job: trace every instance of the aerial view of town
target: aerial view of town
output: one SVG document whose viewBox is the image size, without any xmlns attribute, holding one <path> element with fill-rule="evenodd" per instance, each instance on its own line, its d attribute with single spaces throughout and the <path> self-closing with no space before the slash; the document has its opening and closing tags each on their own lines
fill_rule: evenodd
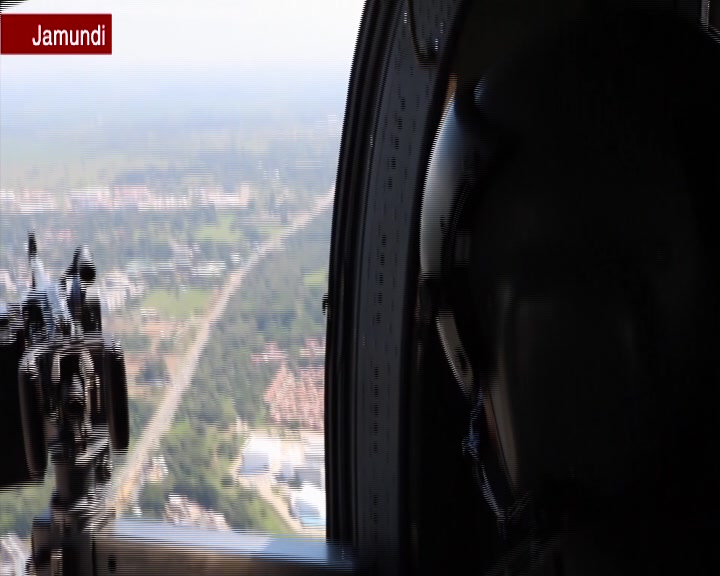
<svg viewBox="0 0 720 576">
<path fill-rule="evenodd" d="M 87 245 L 94 255 L 105 329 L 125 347 L 132 443 L 127 454 L 115 454 L 113 503 L 121 514 L 219 530 L 252 530 L 323 537 L 325 532 L 324 409 L 325 318 L 322 303 L 326 291 L 334 183 L 344 104 L 344 85 L 331 92 L 296 92 L 270 97 L 236 89 L 243 99 L 215 96 L 232 93 L 229 88 L 201 91 L 179 90 L 129 95 L 121 102 L 121 89 L 106 98 L 91 90 L 72 99 L 34 99 L 6 90 L 0 117 L 0 301 L 17 302 L 29 285 L 27 234 L 33 230 L 49 276 L 56 277 L 66 268 L 76 246 Z M 0 491 L 0 563 L 7 574 L 25 561 L 33 517 L 47 508 L 54 480 L 50 470 L 43 484 Z"/>
</svg>

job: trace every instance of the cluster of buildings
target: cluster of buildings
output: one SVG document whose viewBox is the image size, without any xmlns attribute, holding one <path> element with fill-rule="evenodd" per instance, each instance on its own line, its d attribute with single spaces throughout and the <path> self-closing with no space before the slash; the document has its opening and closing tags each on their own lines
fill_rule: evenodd
<svg viewBox="0 0 720 576">
<path fill-rule="evenodd" d="M 113 311 L 123 308 L 129 299 L 134 298 L 141 297 L 145 290 L 145 285 L 136 277 L 131 277 L 128 273 L 117 270 L 109 273 L 101 277 L 98 288 L 98 293 L 102 303 L 106 306 L 109 311 Z"/>
<path fill-rule="evenodd" d="M 162 210 L 187 209 L 197 206 L 214 206 L 218 208 L 247 208 L 250 202 L 257 194 L 247 183 L 238 185 L 233 191 L 228 192 L 221 188 L 208 188 L 190 189 L 184 194 L 159 194 L 144 186 L 91 187 L 70 191 L 61 195 L 42 190 L 0 190 L 0 210 L 9 213 L 28 213 L 61 210 L 84 210 L 129 208 L 133 207 L 142 210 Z"/>
<path fill-rule="evenodd" d="M 100 277 L 97 283 L 97 292 L 105 309 L 111 311 L 123 308 L 129 299 L 143 296 L 146 290 L 146 286 L 138 276 L 118 270 L 114 270 Z M 25 263 L 19 262 L 15 270 L 0 269 L 0 288 L 8 295 L 19 298 L 29 285 L 30 273 Z M 57 271 L 46 271 L 51 278 L 57 276 Z"/>
<path fill-rule="evenodd" d="M 18 213 L 23 214 L 47 211 L 53 211 L 61 208 L 60 202 L 54 194 L 41 190 L 25 190 L 17 192 L 10 190 L 0 190 L 0 211 L 7 213 Z"/>
<path fill-rule="evenodd" d="M 184 496 L 176 495 L 169 495 L 166 503 L 164 513 L 164 519 L 169 522 L 175 525 L 188 526 L 212 530 L 231 530 L 225 518 L 222 514 L 204 508 Z"/>
<path fill-rule="evenodd" d="M 251 361 L 255 364 L 267 363 L 274 362 L 283 363 L 288 360 L 288 353 L 285 351 L 280 349 L 276 342 L 268 342 L 261 353 L 251 355 Z"/>
<path fill-rule="evenodd" d="M 272 480 L 283 485 L 289 513 L 300 522 L 304 528 L 324 528 L 326 519 L 325 470 L 324 442 L 319 434 L 312 440 L 306 436 L 301 448 L 290 451 L 281 439 L 266 439 L 262 441 L 252 438 L 244 448 L 241 468 L 237 471 L 241 474 L 253 474 L 272 473 Z M 288 364 L 289 355 L 274 342 L 267 343 L 261 352 L 252 356 L 253 364 L 277 362 L 280 366 L 263 396 L 269 410 L 269 419 L 275 424 L 285 427 L 294 427 L 306 430 L 322 431 L 324 424 L 324 365 L 326 342 L 323 338 L 307 338 L 298 352 L 298 360 L 306 366 L 291 369 Z"/>
<path fill-rule="evenodd" d="M 324 528 L 326 524 L 326 491 L 310 484 L 303 484 L 299 490 L 292 493 L 289 502 L 289 511 L 292 516 L 298 519 L 305 528 Z"/>
<path fill-rule="evenodd" d="M 299 351 L 299 357 L 308 361 L 309 364 L 318 365 L 324 363 L 326 343 L 325 336 L 320 338 L 306 338 L 304 345 Z M 280 349 L 279 345 L 275 342 L 268 342 L 260 353 L 251 355 L 251 359 L 254 364 L 273 363 L 283 364 L 289 359 L 289 355 L 287 351 Z"/>
<path fill-rule="evenodd" d="M 316 361 L 324 362 L 326 344 L 325 337 L 317 339 L 306 339 L 304 347 L 300 349 L 299 354 L 300 357 Z"/>
<path fill-rule="evenodd" d="M 287 507 L 290 515 L 298 519 L 304 528 L 324 528 L 326 519 L 326 494 L 324 441 L 320 435 L 314 438 L 306 437 L 301 444 L 276 438 L 252 437 L 244 447 L 241 464 L 237 472 L 244 476 L 269 475 L 274 483 L 284 486 Z"/>
<path fill-rule="evenodd" d="M 304 345 L 299 351 L 299 356 L 307 365 L 294 371 L 289 368 L 288 361 L 289 355 L 287 351 L 280 349 L 276 342 L 268 342 L 260 353 L 252 355 L 251 360 L 254 364 L 277 362 L 280 366 L 271 383 L 264 393 L 264 400 L 269 408 L 269 417 L 275 424 L 307 429 L 322 430 L 324 421 L 324 377 L 325 337 L 316 339 L 310 338 L 306 339 Z"/>
<path fill-rule="evenodd" d="M 227 264 L 223 261 L 219 260 L 195 261 L 199 248 L 174 245 L 173 250 L 174 254 L 172 259 L 167 261 L 133 261 L 129 262 L 126 269 L 129 274 L 156 277 L 166 275 L 184 277 L 197 277 L 202 278 L 223 276 L 227 268 Z M 241 264 L 241 259 L 237 258 L 237 265 Z"/>
<path fill-rule="evenodd" d="M 255 195 L 251 188 L 248 184 L 242 184 L 235 188 L 234 193 L 229 194 L 217 189 L 206 189 L 192 190 L 189 192 L 191 197 L 195 197 L 200 205 L 211 205 L 219 207 L 247 208 L 250 201 Z"/>
<path fill-rule="evenodd" d="M 197 284 L 201 286 L 215 285 L 226 275 L 227 265 L 224 261 L 193 261 L 193 248 L 188 248 L 192 256 L 188 258 L 183 250 L 178 257 L 166 262 L 138 261 L 130 262 L 124 270 L 119 269 L 113 270 L 99 277 L 96 284 L 98 294 L 105 310 L 112 312 L 125 308 L 130 300 L 141 298 L 146 292 L 148 287 L 164 280 L 173 284 L 184 283 Z M 0 269 L 0 296 L 18 298 L 28 286 L 30 274 L 26 261 L 20 259 L 9 269 Z M 49 277 L 55 277 L 60 272 L 47 270 Z M 241 265 L 243 261 L 237 257 L 237 265 Z"/>
<path fill-rule="evenodd" d="M 319 367 L 300 368 L 295 374 L 284 363 L 279 369 L 264 395 L 264 400 L 269 406 L 269 416 L 272 422 L 279 425 L 292 426 L 305 429 L 322 430 L 324 423 L 324 368 Z"/>
<path fill-rule="evenodd" d="M 221 261 L 209 261 L 190 268 L 190 272 L 191 276 L 206 278 L 223 276 L 226 269 L 226 264 Z"/>
</svg>

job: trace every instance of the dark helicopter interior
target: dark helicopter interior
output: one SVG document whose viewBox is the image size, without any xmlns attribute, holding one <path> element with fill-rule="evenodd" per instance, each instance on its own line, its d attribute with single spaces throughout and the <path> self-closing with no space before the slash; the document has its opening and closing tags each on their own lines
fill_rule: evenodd
<svg viewBox="0 0 720 576">
<path fill-rule="evenodd" d="M 632 232 L 649 201 L 641 199 L 636 212 L 621 213 L 611 207 L 602 209 L 606 194 L 618 194 L 617 201 L 623 206 L 632 201 L 626 189 L 647 189 L 651 194 L 686 186 L 668 173 L 663 176 L 659 166 L 672 171 L 672 162 L 656 153 L 674 156 L 672 140 L 667 147 L 651 145 L 652 153 L 630 169 L 610 172 L 611 158 L 623 154 L 616 148 L 608 156 L 600 152 L 592 159 L 597 165 L 587 164 L 587 148 L 578 145 L 578 138 L 599 139 L 597 130 L 603 131 L 603 102 L 590 103 L 597 93 L 563 84 L 559 67 L 565 65 L 562 53 L 553 55 L 550 49 L 544 57 L 543 33 L 585 14 L 584 28 L 564 44 L 568 61 L 573 59 L 572 50 L 579 50 L 578 66 L 586 65 L 587 81 L 592 87 L 593 65 L 598 66 L 599 85 L 606 80 L 602 72 L 603 50 L 613 51 L 612 41 L 604 45 L 603 32 L 619 43 L 622 34 L 602 20 L 604 10 L 613 8 L 613 3 L 554 3 L 552 9 L 545 3 L 434 3 L 432 9 L 419 2 L 410 2 L 402 13 L 409 26 L 399 34 L 388 36 L 390 59 L 387 70 L 376 67 L 361 68 L 360 63 L 373 55 L 370 40 L 361 35 L 356 56 L 357 67 L 350 94 L 338 181 L 338 186 L 349 193 L 336 207 L 332 262 L 334 283 L 330 295 L 331 308 L 336 316 L 328 328 L 338 364 L 328 363 L 328 372 L 344 382 L 364 385 L 355 394 L 355 415 L 359 422 L 369 419 L 363 434 L 353 439 L 358 455 L 364 453 L 362 469 L 364 494 L 358 494 L 354 512 L 374 527 L 358 537 L 372 550 L 370 557 L 384 567 L 392 565 L 397 572 L 410 565 L 418 572 L 454 571 L 480 574 L 497 560 L 496 552 L 502 548 L 494 518 L 484 499 L 468 477 L 468 456 L 457 449 L 467 434 L 468 408 L 456 378 L 464 368 L 451 372 L 441 342 L 435 331 L 437 309 L 433 309 L 432 298 L 421 284 L 416 290 L 421 265 L 412 255 L 418 253 L 418 212 L 428 200 L 427 194 L 420 202 L 419 195 L 427 170 L 426 158 L 438 143 L 435 139 L 435 128 L 447 110 L 448 95 L 461 93 L 504 61 L 509 62 L 506 91 L 481 101 L 488 118 L 512 127 L 509 139 L 527 136 L 528 148 L 534 156 L 506 167 L 500 183 L 507 180 L 498 190 L 498 206 L 503 206 L 503 198 L 514 191 L 552 184 L 556 189 L 555 202 L 567 208 L 564 224 L 558 219 L 545 237 L 515 235 L 530 225 L 542 230 L 544 214 L 542 204 L 528 205 L 523 212 L 506 221 L 498 220 L 499 213 L 494 210 L 482 224 L 483 232 L 476 232 L 485 243 L 493 241 L 484 230 L 494 230 L 494 241 L 505 239 L 510 251 L 513 242 L 527 242 L 531 251 L 517 261 L 514 274 L 520 274 L 532 294 L 532 283 L 547 280 L 545 267 L 558 266 L 549 255 L 565 244 L 570 251 L 559 257 L 566 276 L 587 274 L 575 266 L 587 266 L 591 260 L 583 250 L 599 249 L 612 268 L 618 257 L 609 256 L 598 229 L 588 223 L 607 225 L 598 215 L 617 221 L 616 230 Z M 644 485 L 645 493 L 667 490 L 663 505 L 649 504 L 644 509 L 638 499 L 629 501 L 601 499 L 607 507 L 607 532 L 614 535 L 605 540 L 605 554 L 588 546 L 563 568 L 562 562 L 536 569 L 556 573 L 626 573 L 651 572 L 672 566 L 677 570 L 694 566 L 689 570 L 704 573 L 713 571 L 707 560 L 698 560 L 712 545 L 704 540 L 713 515 L 706 506 L 707 517 L 690 520 L 674 516 L 679 508 L 688 507 L 681 494 L 696 491 L 683 484 L 699 455 L 708 450 L 715 433 L 706 425 L 715 418 L 699 409 L 699 397 L 709 392 L 701 387 L 695 397 L 688 387 L 685 398 L 676 398 L 669 411 L 667 399 L 679 380 L 654 389 L 657 405 L 650 402 L 650 396 L 631 399 L 621 379 L 629 376 L 625 369 L 611 366 L 612 351 L 598 352 L 613 339 L 600 321 L 613 309 L 600 302 L 614 290 L 589 282 L 579 293 L 591 301 L 590 307 L 577 301 L 578 294 L 559 297 L 565 306 L 564 312 L 551 306 L 533 320 L 540 323 L 536 355 L 522 379 L 526 386 L 512 402 L 527 403 L 524 422 L 537 421 L 525 428 L 520 423 L 514 433 L 527 435 L 529 442 L 525 456 L 541 467 L 557 465 L 556 456 L 548 445 L 541 449 L 540 431 L 552 429 L 557 447 L 567 444 L 569 436 L 583 429 L 591 436 L 596 435 L 595 449 L 584 454 L 593 467 L 602 467 L 602 449 L 609 451 L 610 461 L 633 462 L 639 468 L 652 462 L 658 466 L 657 454 L 640 464 L 640 455 L 628 447 L 665 441 L 658 450 L 677 457 L 676 464 L 660 466 L 661 473 Z M 712 76 L 718 62 L 712 48 L 696 53 L 683 47 L 682 40 L 675 44 L 668 38 L 670 54 L 658 55 L 658 62 L 671 63 L 678 69 L 693 70 L 694 83 L 675 82 L 676 75 L 668 69 L 671 86 L 659 89 L 673 93 L 688 106 L 696 98 L 705 113 L 688 122 L 694 131 L 688 142 L 704 142 L 703 132 L 713 133 L 718 125 L 712 102 L 717 90 L 717 80 L 710 80 L 705 87 L 700 77 Z M 616 391 L 604 390 L 601 395 L 583 400 L 569 392 L 572 388 L 561 388 L 567 396 L 555 398 L 539 389 L 531 402 L 529 384 L 538 368 L 540 372 L 558 370 L 559 374 L 582 370 L 589 383 L 593 377 L 619 386 Z M 679 351 L 697 336 L 674 332 L 677 338 L 663 354 L 655 350 L 657 366 L 656 381 L 669 380 L 672 372 L 693 366 L 700 383 L 712 368 L 689 359 L 696 353 Z M 716 13 L 712 5 L 687 3 L 656 3 L 655 9 L 643 4 L 644 9 L 673 12 L 675 18 L 699 24 L 712 38 L 716 33 L 711 23 Z M 584 340 L 591 352 L 565 349 L 579 367 L 571 369 L 567 359 L 552 349 L 553 330 L 559 330 L 563 313 L 573 320 L 574 331 L 583 325 L 591 333 L 577 332 L 574 337 Z M 689 270 L 673 273 L 682 280 L 668 299 L 686 303 L 683 311 L 677 310 L 679 322 L 674 330 L 687 328 L 696 312 L 693 306 L 702 300 L 701 292 L 679 294 L 690 288 L 687 281 L 696 273 Z M 659 108 L 652 112 L 653 98 L 635 94 L 636 105 L 621 99 L 640 123 L 639 133 L 652 134 L 651 138 L 663 138 L 654 123 L 664 115 Z M 648 435 L 645 441 L 616 428 L 616 437 L 600 423 L 574 421 L 570 427 L 563 417 L 582 418 L 581 402 L 589 402 L 595 414 L 602 413 L 609 422 L 623 421 L 619 411 L 628 410 L 625 419 L 636 426 L 636 433 Z M 702 183 L 699 189 L 708 190 L 717 186 L 717 150 L 700 145 L 693 155 L 704 160 L 694 172 Z M 590 207 L 560 194 L 561 190 L 576 190 L 580 182 L 583 187 L 601 190 L 601 203 Z M 672 218 L 659 225 L 661 229 L 674 235 L 666 241 L 680 251 L 679 218 L 684 209 L 678 205 L 665 214 Z M 465 330 L 482 345 L 482 324 L 469 309 L 461 309 L 459 324 L 465 319 Z M 660 46 L 663 42 L 652 40 L 653 31 L 644 36 L 642 11 L 637 20 L 626 20 L 628 28 L 637 30 L 637 45 Z M 572 121 L 562 116 L 569 108 L 581 112 L 587 100 L 587 106 L 598 106 L 593 129 L 578 116 Z M 611 485 L 610 477 L 621 484 L 634 476 L 628 469 L 607 467 L 600 472 Z M 535 51 L 524 68 L 513 69 L 515 53 L 528 41 Z M 515 327 L 519 347 L 530 346 L 532 321 L 527 316 L 525 327 Z M 481 157 L 485 149 L 492 149 L 492 126 L 486 123 L 477 128 L 483 142 L 479 145 Z M 338 435 L 328 439 L 328 448 L 334 447 L 333 458 L 348 458 L 347 444 L 340 444 Z M 610 69 L 627 56 L 629 68 L 644 73 L 643 66 L 631 61 L 635 54 L 631 48 L 615 61 L 607 55 Z M 585 30 L 598 43 L 597 54 L 581 51 Z M 450 277 L 460 292 L 474 285 L 472 276 Z M 690 427 L 695 435 L 679 440 L 677 422 L 695 421 Z M 373 93 L 372 71 L 384 77 L 381 90 Z M 642 411 L 654 414 L 656 430 L 643 423 Z M 637 60 L 652 68 L 653 55 L 646 54 Z M 702 464 L 703 473 L 692 479 L 710 477 L 711 465 Z M 405 367 L 389 360 L 397 355 L 407 359 Z M 524 363 L 519 356 L 507 369 L 516 370 Z M 630 149 L 636 144 L 638 151 L 647 145 L 636 139 L 634 144 L 622 143 Z M 571 241 L 569 224 L 577 228 L 578 238 Z M 685 266 L 695 258 L 687 253 L 680 260 Z M 514 566 L 498 573 L 531 570 Z M 614 538 L 625 543 L 611 553 Z M 618 174 L 626 174 L 623 186 L 617 186 Z M 648 233 L 635 231 L 641 237 L 625 244 L 641 241 Z M 699 307 L 705 311 L 713 309 L 707 300 Z M 358 213 L 365 220 L 364 228 L 356 223 Z M 587 237 L 596 248 L 587 247 L 581 237 Z M 565 406 L 565 417 L 556 411 L 561 404 Z M 647 527 L 652 524 L 660 527 L 660 534 Z M 659 357 L 672 360 L 660 367 Z M 625 512 L 634 505 L 638 507 L 633 515 Z M 367 18 L 376 17 L 369 4 Z M 377 110 L 373 116 L 361 116 L 371 113 L 371 103 Z M 667 552 L 659 557 L 655 552 L 659 547 Z M 654 80 L 661 85 L 661 69 Z M 588 374 L 589 366 L 596 366 L 595 374 Z M 557 230 L 569 230 L 564 239 Z M 536 292 L 534 298 L 542 300 L 542 292 Z M 454 486 L 452 491 L 443 490 L 441 486 Z M 375 128 L 370 123 L 371 117 L 377 118 Z M 628 250 L 621 240 L 620 252 Z M 370 545 L 379 541 L 384 543 L 383 547 Z M 682 445 L 674 450 L 669 447 L 674 443 Z M 493 397 L 495 409 L 501 400 Z M 378 22 L 383 11 L 377 7 Z M 562 89 L 571 95 L 563 99 Z M 633 413 L 633 401 L 640 410 Z M 645 257 L 637 256 L 634 266 Z M 356 341 L 366 334 L 366 342 Z M 352 333 L 353 345 L 346 339 Z M 550 250 L 548 241 L 557 245 Z M 454 226 L 451 214 L 448 226 Z M 533 554 L 541 555 L 541 546 Z M 487 178 L 492 183 L 495 172 Z M 531 39 L 540 37 L 533 46 Z M 703 241 L 712 244 L 707 235 Z M 603 297 L 594 291 L 599 287 Z M 619 455 L 625 447 L 628 454 Z M 592 22 L 597 23 L 594 35 Z M 438 186 L 448 183 L 441 179 Z M 557 428 L 550 425 L 556 419 Z M 617 400 L 624 397 L 627 404 Z"/>
<path fill-rule="evenodd" d="M 327 492 L 327 543 L 245 536 L 217 541 L 187 533 L 143 531 L 126 522 L 81 542 L 91 551 L 90 574 L 143 573 L 187 567 L 187 574 L 548 574 L 560 576 L 673 572 L 715 574 L 712 490 L 717 476 L 711 456 L 716 402 L 697 383 L 713 379 L 713 278 L 713 223 L 697 223 L 696 214 L 711 215 L 708 187 L 720 185 L 716 130 L 720 127 L 720 61 L 713 43 L 720 41 L 720 0 L 658 0 L 640 3 L 625 27 L 604 14 L 626 8 L 626 2 L 579 0 L 367 0 L 357 40 L 347 98 L 336 182 L 328 287 L 325 417 Z M 582 513 L 602 520 L 586 534 L 518 494 L 563 467 L 602 491 Z M 442 153 L 441 128 L 454 111 L 476 132 L 462 170 L 473 174 L 468 182 L 430 178 L 432 161 Z M 434 251 L 452 260 L 446 245 L 447 231 L 462 230 L 483 270 L 423 269 L 423 227 L 441 229 Z M 619 108 L 605 114 L 602 82 L 619 78 L 663 94 L 635 91 L 624 101 L 622 84 L 606 91 Z M 456 359 L 442 316 L 451 313 L 474 373 L 466 390 L 467 359 Z M 460 215 L 468 196 L 458 195 L 459 183 L 491 192 L 481 211 Z M 438 189 L 448 220 L 424 221 L 432 186 Z M 668 13 L 683 31 L 656 54 L 668 27 L 652 13 Z M 651 282 L 643 275 L 659 244 L 664 267 Z M 495 314 L 504 284 L 510 285 L 512 317 Z M 676 104 L 684 111 L 660 130 L 658 120 Z M 491 313 L 466 299 L 487 290 Z M 502 346 L 482 324 L 504 326 Z M 555 46 L 544 36 L 558 30 L 562 40 Z M 490 158 L 488 176 L 472 172 Z M 537 527 L 539 517 L 553 525 L 547 532 Z M 472 432 L 484 442 L 479 458 Z M 578 486 L 557 484 L 562 495 Z M 590 383 L 580 392 L 573 387 L 580 380 Z M 689 183 L 692 194 L 676 194 Z M 577 188 L 592 191 L 578 199 Z M 437 288 L 449 278 L 452 289 Z M 627 294 L 640 284 L 645 292 Z"/>
</svg>

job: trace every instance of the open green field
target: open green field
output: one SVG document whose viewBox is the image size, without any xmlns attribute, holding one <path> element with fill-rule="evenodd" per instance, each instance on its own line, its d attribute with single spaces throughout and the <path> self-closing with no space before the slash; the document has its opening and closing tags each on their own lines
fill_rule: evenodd
<svg viewBox="0 0 720 576">
<path fill-rule="evenodd" d="M 258 224 L 258 229 L 262 236 L 266 238 L 271 238 L 277 235 L 285 229 L 285 227 L 279 224 Z"/>
<path fill-rule="evenodd" d="M 312 287 L 319 287 L 323 288 L 327 287 L 328 281 L 328 270 L 325 268 L 323 268 L 307 274 L 305 274 L 303 279 L 305 286 Z"/>
<path fill-rule="evenodd" d="M 234 230 L 232 228 L 234 218 L 234 214 L 225 213 L 218 215 L 218 223 L 201 226 L 195 233 L 195 238 L 201 241 L 230 242 L 235 243 L 240 241 L 243 237 L 242 231 L 238 229 Z"/>
<path fill-rule="evenodd" d="M 186 290 L 177 294 L 172 291 L 157 289 L 149 292 L 143 301 L 142 307 L 156 309 L 161 316 L 180 318 L 202 313 L 206 308 L 209 300 L 212 295 L 212 290 L 195 288 Z"/>
<path fill-rule="evenodd" d="M 169 228 L 169 223 L 164 226 L 153 224 L 144 230 L 139 229 L 133 230 L 133 240 L 138 241 L 147 239 L 157 242 L 164 242 L 169 243 L 174 239 L 172 232 Z"/>
</svg>

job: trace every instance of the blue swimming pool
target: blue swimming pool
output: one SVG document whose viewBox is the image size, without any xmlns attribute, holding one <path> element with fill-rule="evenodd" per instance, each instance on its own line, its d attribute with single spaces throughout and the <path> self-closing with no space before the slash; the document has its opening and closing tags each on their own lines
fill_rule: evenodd
<svg viewBox="0 0 720 576">
<path fill-rule="evenodd" d="M 326 525 L 326 519 L 321 517 L 315 516 L 301 516 L 300 521 L 303 527 L 310 528 L 324 528 Z"/>
</svg>

